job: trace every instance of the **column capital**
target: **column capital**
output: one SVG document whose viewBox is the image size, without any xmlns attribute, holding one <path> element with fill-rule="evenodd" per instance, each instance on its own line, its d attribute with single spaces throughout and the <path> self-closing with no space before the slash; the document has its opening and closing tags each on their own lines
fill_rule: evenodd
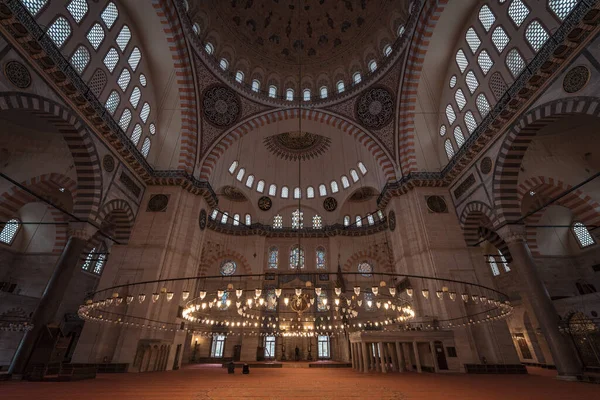
<svg viewBox="0 0 600 400">
<path fill-rule="evenodd" d="M 507 245 L 518 243 L 522 243 L 526 242 L 526 230 L 524 225 L 506 225 L 501 227 L 496 231 L 498 235 L 502 238 Z"/>
<path fill-rule="evenodd" d="M 89 223 L 83 222 L 70 222 L 68 228 L 68 236 L 73 237 L 87 241 L 96 233 L 97 229 Z"/>
</svg>

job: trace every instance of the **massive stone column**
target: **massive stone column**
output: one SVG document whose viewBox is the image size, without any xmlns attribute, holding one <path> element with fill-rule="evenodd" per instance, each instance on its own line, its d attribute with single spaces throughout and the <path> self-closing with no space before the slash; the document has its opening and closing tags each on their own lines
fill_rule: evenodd
<svg viewBox="0 0 600 400">
<path fill-rule="evenodd" d="M 369 369 L 369 359 L 367 350 L 367 346 L 365 342 L 361 342 L 360 345 L 361 345 L 362 361 L 362 372 L 364 373 L 368 373 Z"/>
<path fill-rule="evenodd" d="M 53 273 L 47 283 L 38 305 L 32 316 L 32 329 L 25 333 L 14 356 L 8 372 L 14 374 L 23 374 L 35 349 L 36 344 L 41 333 L 49 323 L 55 321 L 56 315 L 72 277 L 78 265 L 82 251 L 95 230 L 91 224 L 77 222 L 69 224 L 69 237 L 58 260 Z"/>
<path fill-rule="evenodd" d="M 436 351 L 435 350 L 435 345 L 434 341 L 430 341 L 429 344 L 432 357 L 432 361 L 434 366 L 434 369 L 435 373 L 439 373 L 439 368 Z"/>
<path fill-rule="evenodd" d="M 379 353 L 381 373 L 387 373 L 386 359 L 385 346 L 382 342 L 377 343 Z"/>
<path fill-rule="evenodd" d="M 353 369 L 357 369 L 356 358 L 356 351 L 355 346 L 356 348 L 356 343 L 351 343 L 351 359 L 352 367 Z"/>
<path fill-rule="evenodd" d="M 403 348 L 403 344 L 399 342 L 395 342 L 395 348 L 397 356 L 398 362 L 398 371 L 400 372 L 404 372 L 406 367 L 405 359 L 404 354 Z"/>
<path fill-rule="evenodd" d="M 549 345 L 559 376 L 565 377 L 573 377 L 582 374 L 582 368 L 572 348 L 558 329 L 559 319 L 551 299 L 543 282 L 537 272 L 536 266 L 526 241 L 524 226 L 507 225 L 499 229 L 498 233 L 505 241 L 512 257 L 511 267 L 517 272 L 523 285 L 521 293 L 528 298 L 532 313 L 534 313 L 542 331 Z"/>
<path fill-rule="evenodd" d="M 413 341 L 413 348 L 415 357 L 416 367 L 418 373 L 422 373 L 422 370 L 420 360 L 418 347 L 418 343 L 415 341 Z"/>
</svg>

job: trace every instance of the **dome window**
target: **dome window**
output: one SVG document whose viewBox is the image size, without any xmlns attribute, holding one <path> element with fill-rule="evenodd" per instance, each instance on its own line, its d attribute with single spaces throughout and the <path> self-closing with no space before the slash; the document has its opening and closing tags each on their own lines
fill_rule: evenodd
<svg viewBox="0 0 600 400">
<path fill-rule="evenodd" d="M 323 99 L 327 98 L 328 94 L 328 90 L 326 86 L 324 86 L 320 88 L 320 95 L 322 99 Z"/>
<path fill-rule="evenodd" d="M 269 97 L 274 98 L 276 97 L 277 93 L 277 87 L 275 85 L 271 85 L 270 87 L 269 85 L 269 89 L 268 93 Z"/>
<path fill-rule="evenodd" d="M 345 88 L 344 82 L 342 81 L 338 81 L 336 85 L 338 93 L 340 93 L 344 92 Z"/>
<path fill-rule="evenodd" d="M 392 53 L 392 48 L 389 44 L 385 46 L 383 50 L 383 54 L 387 57 L 388 56 Z"/>
<path fill-rule="evenodd" d="M 212 55 L 214 52 L 214 46 L 209 42 L 205 44 L 205 49 L 207 53 Z"/>
<path fill-rule="evenodd" d="M 236 76 L 235 78 L 238 83 L 243 83 L 244 79 L 244 73 L 242 71 L 238 71 L 236 72 Z"/>
<path fill-rule="evenodd" d="M 352 77 L 353 77 L 353 82 L 355 85 L 360 83 L 362 78 L 360 72 L 355 72 Z"/>
<path fill-rule="evenodd" d="M 294 90 L 290 88 L 289 87 L 286 91 L 286 100 L 289 101 L 293 101 L 294 97 Z"/>
<path fill-rule="evenodd" d="M 373 73 L 377 68 L 377 62 L 375 60 L 371 60 L 368 65 L 369 69 L 369 71 Z"/>
<path fill-rule="evenodd" d="M 310 89 L 305 89 L 303 92 L 303 100 L 306 101 L 310 101 L 311 99 L 311 93 Z"/>
<path fill-rule="evenodd" d="M 252 91 L 257 92 L 260 90 L 260 81 L 256 79 L 255 78 L 252 82 L 251 89 L 252 87 Z"/>
<path fill-rule="evenodd" d="M 224 58 L 222 58 L 219 63 L 220 66 L 222 70 L 227 70 L 229 66 L 229 62 Z"/>
</svg>

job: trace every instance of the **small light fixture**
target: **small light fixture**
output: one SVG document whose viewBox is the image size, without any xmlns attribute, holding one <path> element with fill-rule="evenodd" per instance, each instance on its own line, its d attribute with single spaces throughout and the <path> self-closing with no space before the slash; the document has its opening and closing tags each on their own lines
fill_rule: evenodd
<svg viewBox="0 0 600 400">
<path fill-rule="evenodd" d="M 296 296 L 301 296 L 302 292 L 302 288 L 296 288 L 295 291 Z"/>
<path fill-rule="evenodd" d="M 406 289 L 406 292 L 409 297 L 412 297 L 414 293 L 414 291 L 412 287 L 410 287 Z"/>
<path fill-rule="evenodd" d="M 217 296 L 218 298 L 222 298 L 224 294 L 224 291 L 222 290 L 217 290 Z"/>
<path fill-rule="evenodd" d="M 201 290 L 199 293 L 200 300 L 203 300 L 206 296 L 207 292 L 205 290 Z"/>
<path fill-rule="evenodd" d="M 371 308 L 372 306 L 372 300 L 367 300 L 367 304 L 368 308 Z"/>
<path fill-rule="evenodd" d="M 323 305 L 327 305 L 328 299 L 327 298 L 323 298 L 322 301 Z"/>
<path fill-rule="evenodd" d="M 378 301 L 377 300 L 376 305 L 378 309 L 381 308 L 381 303 L 382 302 Z"/>
<path fill-rule="evenodd" d="M 313 304 L 314 306 L 315 298 L 310 298 L 310 303 L 312 306 Z"/>
<path fill-rule="evenodd" d="M 255 291 L 255 297 L 257 297 L 261 296 L 262 290 L 260 288 L 256 288 Z"/>
<path fill-rule="evenodd" d="M 152 301 L 155 302 L 159 299 L 159 293 L 156 293 L 156 292 L 152 294 Z"/>
<path fill-rule="evenodd" d="M 374 295 L 378 295 L 379 289 L 377 286 L 373 286 L 372 288 L 372 292 Z"/>
<path fill-rule="evenodd" d="M 484 295 L 483 294 L 480 298 L 482 303 L 485 303 L 487 301 L 487 297 Z"/>
<path fill-rule="evenodd" d="M 479 298 L 479 296 L 475 294 L 476 295 L 472 295 L 471 297 L 473 301 L 477 303 Z"/>
<path fill-rule="evenodd" d="M 236 288 L 236 295 L 239 299 L 243 294 L 243 289 L 238 288 L 237 290 Z"/>
<path fill-rule="evenodd" d="M 279 298 L 282 292 L 282 289 L 280 288 L 276 288 L 275 290 L 275 294 L 277 298 Z"/>
<path fill-rule="evenodd" d="M 322 291 L 323 290 L 319 287 L 315 287 L 315 294 L 318 296 L 320 296 Z"/>
<path fill-rule="evenodd" d="M 264 305 L 264 298 L 260 297 L 258 301 L 259 305 L 262 306 Z"/>
<path fill-rule="evenodd" d="M 455 301 L 456 297 L 456 292 L 452 291 L 450 292 L 449 293 L 449 298 L 453 301 Z"/>
<path fill-rule="evenodd" d="M 289 303 L 289 298 L 287 297 L 285 297 L 284 299 L 284 303 L 287 307 Z"/>
<path fill-rule="evenodd" d="M 336 287 L 335 290 L 335 294 L 338 296 L 340 296 L 341 292 L 341 288 L 340 287 Z"/>
<path fill-rule="evenodd" d="M 362 306 L 362 300 L 358 300 L 357 303 L 359 307 Z"/>
<path fill-rule="evenodd" d="M 438 299 L 442 300 L 443 298 L 443 291 L 439 290 L 438 291 L 437 289 L 436 294 L 438 298 Z"/>
<path fill-rule="evenodd" d="M 461 297 L 464 302 L 468 302 L 468 299 L 469 297 L 467 293 L 463 293 L 462 295 L 461 293 Z"/>
<path fill-rule="evenodd" d="M 429 290 L 427 289 L 422 289 L 422 294 L 425 299 L 428 299 L 429 297 Z"/>
<path fill-rule="evenodd" d="M 132 304 L 130 303 L 134 300 L 134 296 L 132 295 L 128 295 L 126 299 L 126 303 L 127 305 Z"/>
<path fill-rule="evenodd" d="M 354 288 L 354 292 L 357 297 L 360 293 L 360 289 L 361 290 L 360 286 L 355 286 Z"/>
<path fill-rule="evenodd" d="M 182 300 L 184 301 L 188 299 L 190 294 L 190 292 L 186 290 L 182 292 Z"/>
<path fill-rule="evenodd" d="M 336 298 L 334 301 L 336 306 L 339 306 L 340 302 L 339 298 Z"/>
<path fill-rule="evenodd" d="M 393 297 L 395 297 L 396 293 L 396 291 L 395 287 L 389 287 L 389 294 Z"/>
<path fill-rule="evenodd" d="M 174 293 L 172 292 L 167 292 L 166 297 L 167 301 L 171 301 L 173 299 L 174 295 Z"/>
</svg>

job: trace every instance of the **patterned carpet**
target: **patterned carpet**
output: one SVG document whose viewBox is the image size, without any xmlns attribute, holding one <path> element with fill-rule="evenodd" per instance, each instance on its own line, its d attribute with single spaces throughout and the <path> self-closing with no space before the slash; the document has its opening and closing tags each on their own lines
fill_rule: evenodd
<svg viewBox="0 0 600 400">
<path fill-rule="evenodd" d="M 250 375 L 242 375 L 240 369 L 233 375 L 228 375 L 225 369 L 217 366 L 193 366 L 177 371 L 137 374 L 100 374 L 97 379 L 77 382 L 55 382 L 41 383 L 19 382 L 0 382 L 0 399 L 116 400 L 125 399 L 155 400 L 174 399 L 180 400 L 255 399 L 359 399 L 408 400 L 441 399 L 447 400 L 542 399 L 578 400 L 600 398 L 600 385 L 560 381 L 553 378 L 553 372 L 531 369 L 531 375 L 496 376 L 414 373 L 360 374 L 350 369 L 310 369 L 306 368 L 252 369 Z"/>
</svg>

